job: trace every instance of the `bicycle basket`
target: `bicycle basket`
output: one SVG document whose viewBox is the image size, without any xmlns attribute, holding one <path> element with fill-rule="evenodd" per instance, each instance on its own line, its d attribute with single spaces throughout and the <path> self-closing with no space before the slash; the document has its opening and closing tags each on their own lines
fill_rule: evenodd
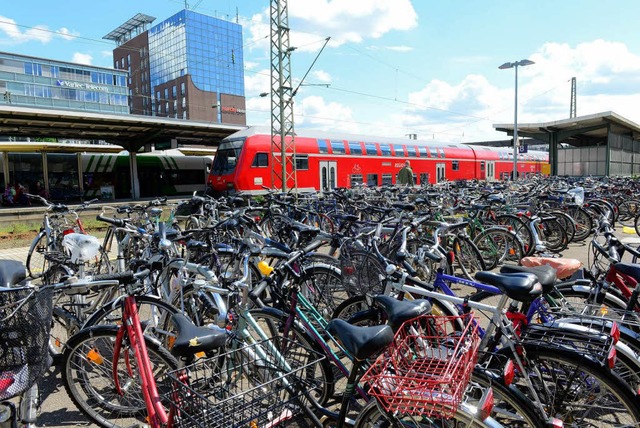
<svg viewBox="0 0 640 428">
<path fill-rule="evenodd" d="M 317 363 L 324 358 L 320 354 L 302 347 L 299 343 L 279 337 L 239 348 L 214 357 L 200 360 L 184 369 L 169 373 L 173 384 L 171 396 L 166 398 L 174 405 L 174 427 L 224 428 L 273 426 L 301 415 L 299 400 L 304 391 L 313 390 L 316 379 Z"/>
<path fill-rule="evenodd" d="M 399 414 L 440 418 L 450 418 L 455 414 L 461 401 L 477 359 L 479 342 L 478 327 L 471 315 L 455 316 L 435 316 L 427 315 L 405 322 L 395 335 L 394 340 L 386 352 L 377 359 L 364 375 L 363 381 L 369 383 L 369 394 L 376 397 L 378 401 L 386 411 Z M 462 331 L 455 330 L 462 317 L 466 328 Z"/>
<path fill-rule="evenodd" d="M 42 290 L 33 294 L 23 305 L 19 306 L 34 290 L 22 287 L 13 289 L 0 291 L 0 320 L 5 320 L 0 322 L 0 400 L 4 400 L 21 394 L 33 385 L 40 376 L 46 371 L 50 364 L 49 349 L 48 349 L 52 315 L 52 303 L 53 289 Z"/>
</svg>

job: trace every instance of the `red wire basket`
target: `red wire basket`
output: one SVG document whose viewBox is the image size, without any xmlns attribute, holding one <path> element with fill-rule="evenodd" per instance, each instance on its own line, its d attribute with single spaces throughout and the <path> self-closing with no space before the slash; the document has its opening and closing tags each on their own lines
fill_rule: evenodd
<svg viewBox="0 0 640 428">
<path fill-rule="evenodd" d="M 461 401 L 477 359 L 479 342 L 478 327 L 471 314 L 459 316 L 424 316 L 405 322 L 397 332 L 388 350 L 377 359 L 364 375 L 363 379 L 369 386 L 369 394 L 376 397 L 386 411 L 407 415 L 440 418 L 450 418 L 455 414 Z M 460 332 L 460 325 L 464 325 L 464 329 Z"/>
</svg>

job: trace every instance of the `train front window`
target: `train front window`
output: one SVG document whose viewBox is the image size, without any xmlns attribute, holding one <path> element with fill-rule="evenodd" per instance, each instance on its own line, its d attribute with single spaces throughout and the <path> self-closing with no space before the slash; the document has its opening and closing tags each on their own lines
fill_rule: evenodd
<svg viewBox="0 0 640 428">
<path fill-rule="evenodd" d="M 235 169 L 241 149 L 241 147 L 231 147 L 227 146 L 225 149 L 224 142 L 217 151 L 213 162 L 212 169 L 211 173 L 215 175 L 226 175 L 232 173 Z"/>
</svg>

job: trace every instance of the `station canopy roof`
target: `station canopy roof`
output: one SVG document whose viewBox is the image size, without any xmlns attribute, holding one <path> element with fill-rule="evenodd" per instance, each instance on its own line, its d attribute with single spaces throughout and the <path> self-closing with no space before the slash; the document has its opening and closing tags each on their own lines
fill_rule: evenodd
<svg viewBox="0 0 640 428">
<path fill-rule="evenodd" d="M 0 105 L 0 135 L 21 137 L 87 140 L 102 140 L 108 143 L 117 145 L 130 151 L 137 151 L 146 144 L 170 141 L 175 138 L 179 144 L 216 147 L 223 138 L 247 127 L 240 125 L 231 125 L 149 116 L 95 113 L 76 111 L 41 109 L 8 105 Z"/>
<path fill-rule="evenodd" d="M 635 140 L 640 139 L 640 125 L 621 116 L 612 111 L 542 123 L 518 123 L 518 131 L 519 137 L 530 137 L 544 140 L 544 134 L 557 133 L 562 137 L 558 141 L 569 139 L 573 141 L 580 141 L 573 137 L 580 136 L 585 145 L 591 140 L 602 139 L 606 140 L 609 132 L 624 135 L 630 135 Z M 505 132 L 509 135 L 513 135 L 514 126 L 513 122 L 508 124 L 494 124 L 493 126 L 496 130 Z"/>
</svg>

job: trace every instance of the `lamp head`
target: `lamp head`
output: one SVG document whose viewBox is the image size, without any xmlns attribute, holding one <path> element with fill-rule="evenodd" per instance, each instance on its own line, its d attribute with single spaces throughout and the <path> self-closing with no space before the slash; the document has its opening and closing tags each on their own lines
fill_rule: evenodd
<svg viewBox="0 0 640 428">
<path fill-rule="evenodd" d="M 498 67 L 500 68 L 498 69 L 506 69 L 513 68 L 515 65 L 516 64 L 511 62 L 507 62 Z"/>
</svg>

